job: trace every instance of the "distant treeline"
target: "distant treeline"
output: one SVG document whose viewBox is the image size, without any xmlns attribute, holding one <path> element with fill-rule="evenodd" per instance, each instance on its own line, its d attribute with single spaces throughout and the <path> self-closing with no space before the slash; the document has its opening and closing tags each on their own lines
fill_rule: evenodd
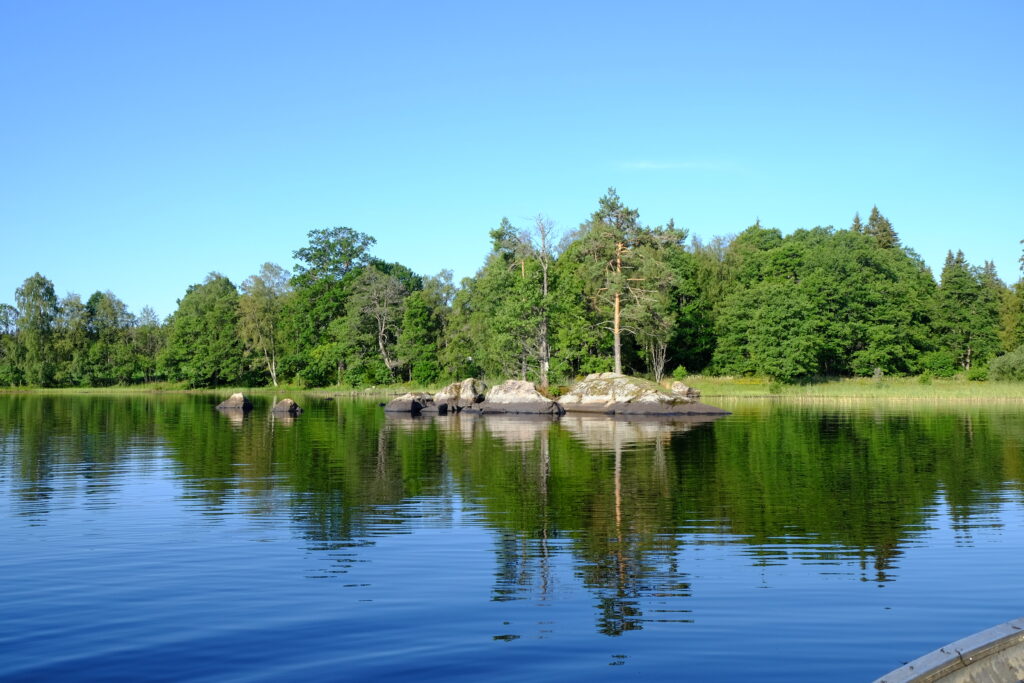
<svg viewBox="0 0 1024 683">
<path fill-rule="evenodd" d="M 916 253 L 902 244 L 890 222 L 874 207 L 865 222 L 857 215 L 848 229 L 821 227 L 785 235 L 756 223 L 736 236 L 703 243 L 675 225 L 645 226 L 611 188 L 587 221 L 559 240 L 544 216 L 522 229 L 505 219 L 490 233 L 493 248 L 476 275 L 455 285 L 449 270 L 430 277 L 370 256 L 374 238 L 344 226 L 310 231 L 308 245 L 294 252 L 294 275 L 270 262 L 238 286 L 217 272 L 188 288 L 174 313 L 161 322 L 149 307 L 134 316 L 113 292 L 96 292 L 84 301 L 75 293 L 58 299 L 52 282 L 37 272 L 16 290 L 14 305 L 0 304 L 0 386 L 103 386 L 167 380 L 197 387 L 291 382 L 311 386 L 342 384 L 359 387 L 409 381 L 426 385 L 468 376 L 526 378 L 545 384 L 614 368 L 659 379 L 667 373 L 762 375 L 791 383 L 817 377 L 926 374 L 984 379 L 990 367 L 998 377 L 1012 377 L 1024 363 L 1024 284 L 1009 287 L 998 278 L 992 262 L 971 266 L 960 251 L 949 253 L 938 281 Z"/>
</svg>

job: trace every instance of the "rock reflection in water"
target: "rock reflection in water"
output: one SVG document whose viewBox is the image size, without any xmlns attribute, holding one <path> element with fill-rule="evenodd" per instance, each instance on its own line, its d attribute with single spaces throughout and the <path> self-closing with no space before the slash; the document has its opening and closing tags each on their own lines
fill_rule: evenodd
<svg viewBox="0 0 1024 683">
<path fill-rule="evenodd" d="M 236 410 L 218 410 L 217 413 L 223 416 L 233 428 L 241 428 L 245 421 L 248 411 Z"/>
<path fill-rule="evenodd" d="M 268 419 L 272 427 L 274 426 L 291 427 L 296 423 L 297 418 L 294 414 L 279 412 L 270 412 L 268 418 Z"/>
<path fill-rule="evenodd" d="M 710 416 L 636 417 L 631 418 L 606 416 L 583 415 L 565 415 L 560 421 L 560 427 L 571 434 L 585 445 L 608 451 L 619 449 L 628 444 L 658 443 L 674 434 L 687 432 L 699 426 L 709 424 L 725 416 L 720 415 Z"/>
</svg>

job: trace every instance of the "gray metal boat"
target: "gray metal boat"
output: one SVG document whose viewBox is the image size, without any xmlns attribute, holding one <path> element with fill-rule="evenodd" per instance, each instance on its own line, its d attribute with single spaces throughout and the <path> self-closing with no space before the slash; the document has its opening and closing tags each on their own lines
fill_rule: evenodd
<svg viewBox="0 0 1024 683">
<path fill-rule="evenodd" d="M 1024 618 L 1019 618 L 959 640 L 923 656 L 877 679 L 874 683 L 1019 683 L 1024 681 Z"/>
</svg>

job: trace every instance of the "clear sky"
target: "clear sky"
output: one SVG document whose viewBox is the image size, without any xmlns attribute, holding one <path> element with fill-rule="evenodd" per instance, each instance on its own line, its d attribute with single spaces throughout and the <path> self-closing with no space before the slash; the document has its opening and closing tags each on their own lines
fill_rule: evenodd
<svg viewBox="0 0 1024 683">
<path fill-rule="evenodd" d="M 188 287 L 215 269 L 239 283 L 268 260 L 290 269 L 310 229 L 344 225 L 375 236 L 375 255 L 429 275 L 450 267 L 458 278 L 475 273 L 489 249 L 488 231 L 504 216 L 521 225 L 543 212 L 563 231 L 578 227 L 610 185 L 652 225 L 670 218 L 704 239 L 738 232 L 756 220 L 784 231 L 829 224 L 842 228 L 877 204 L 906 242 L 937 272 L 948 249 L 962 249 L 973 264 L 994 260 L 1004 281 L 1017 281 L 1024 193 L 1024 2 L 539 2 L 191 2 L 184 0 L 57 2 L 0 1 L 0 302 L 13 302 L 15 288 L 36 270 L 53 280 L 59 295 L 111 289 L 135 312 L 150 304 L 164 317 Z"/>
</svg>

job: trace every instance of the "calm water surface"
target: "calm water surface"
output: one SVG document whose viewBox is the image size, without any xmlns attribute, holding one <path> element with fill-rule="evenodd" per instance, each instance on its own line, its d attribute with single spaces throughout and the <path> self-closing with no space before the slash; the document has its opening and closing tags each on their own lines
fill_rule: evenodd
<svg viewBox="0 0 1024 683">
<path fill-rule="evenodd" d="M 722 402 L 734 415 L 706 423 L 565 418 L 558 422 L 497 417 L 387 418 L 375 403 L 298 397 L 307 411 L 297 419 L 272 419 L 265 398 L 243 419 L 214 411 L 215 396 L 0 396 L 0 678 L 7 680 L 427 680 L 618 679 L 643 677 L 724 681 L 867 681 L 943 643 L 1024 614 L 1024 410 L 1012 404 L 943 406 Z"/>
</svg>

